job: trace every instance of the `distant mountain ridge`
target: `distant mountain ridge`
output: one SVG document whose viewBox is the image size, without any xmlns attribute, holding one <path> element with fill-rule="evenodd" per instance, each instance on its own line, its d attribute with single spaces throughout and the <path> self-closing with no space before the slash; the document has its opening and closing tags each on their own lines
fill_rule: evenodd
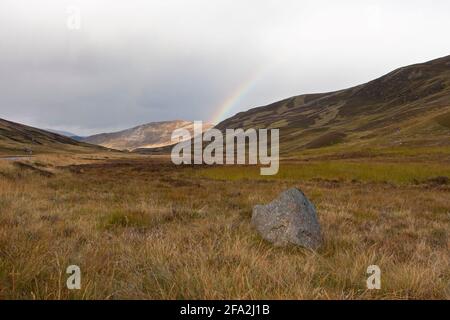
<svg viewBox="0 0 450 320">
<path fill-rule="evenodd" d="M 120 150 L 129 150 L 165 147 L 173 144 L 171 140 L 172 132 L 177 129 L 186 129 L 193 133 L 193 121 L 175 120 L 174 121 L 152 122 L 121 131 L 109 133 L 104 133 L 82 138 L 81 141 L 99 145 L 110 148 Z M 204 124 L 202 129 L 207 130 L 213 126 L 209 124 Z"/>
<path fill-rule="evenodd" d="M 46 128 L 43 130 L 54 133 L 68 137 L 78 136 L 75 134 L 67 131 L 59 130 L 58 130 Z"/>
<path fill-rule="evenodd" d="M 71 132 L 61 130 L 47 129 L 49 128 L 43 130 L 45 130 L 54 133 L 64 136 L 68 137 L 77 141 L 81 141 L 80 142 L 85 138 L 82 136 L 80 136 L 75 134 Z"/>
</svg>

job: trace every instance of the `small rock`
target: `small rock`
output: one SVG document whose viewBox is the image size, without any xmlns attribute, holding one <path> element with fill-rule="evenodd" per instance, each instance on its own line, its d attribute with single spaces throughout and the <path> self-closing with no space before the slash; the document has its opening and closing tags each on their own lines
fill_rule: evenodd
<svg viewBox="0 0 450 320">
<path fill-rule="evenodd" d="M 257 205 L 253 208 L 252 223 L 264 239 L 272 243 L 276 246 L 286 246 L 292 244 L 315 250 L 321 246 L 322 240 L 321 230 L 316 213 L 315 207 L 303 193 L 303 192 L 296 188 L 292 188 L 282 193 L 279 197 L 267 205 Z"/>
</svg>

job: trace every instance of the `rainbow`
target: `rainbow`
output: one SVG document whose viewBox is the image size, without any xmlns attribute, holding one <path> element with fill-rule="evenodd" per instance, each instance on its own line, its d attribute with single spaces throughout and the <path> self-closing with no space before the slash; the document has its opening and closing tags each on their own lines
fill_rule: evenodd
<svg viewBox="0 0 450 320">
<path fill-rule="evenodd" d="M 219 106 L 211 118 L 210 123 L 217 124 L 227 116 L 231 116 L 230 112 L 237 104 L 255 85 L 261 77 L 263 72 L 261 69 L 259 69 L 247 78 L 235 88 L 232 92 Z"/>
</svg>

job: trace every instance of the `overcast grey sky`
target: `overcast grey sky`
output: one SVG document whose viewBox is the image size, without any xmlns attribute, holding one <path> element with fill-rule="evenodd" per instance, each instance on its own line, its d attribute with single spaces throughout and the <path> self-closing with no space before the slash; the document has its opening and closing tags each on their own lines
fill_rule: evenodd
<svg viewBox="0 0 450 320">
<path fill-rule="evenodd" d="M 175 119 L 198 120 L 217 120 L 244 110 L 298 94 L 336 90 L 371 80 L 398 67 L 450 54 L 450 1 L 400 0 L 393 1 L 279 0 L 139 0 L 127 1 L 1 0 L 0 5 L 0 117 L 44 128 L 66 129 L 81 135 L 120 129 L 148 122 Z M 69 28 L 67 22 L 74 15 L 66 10 L 70 5 L 80 9 L 80 29 Z"/>
</svg>

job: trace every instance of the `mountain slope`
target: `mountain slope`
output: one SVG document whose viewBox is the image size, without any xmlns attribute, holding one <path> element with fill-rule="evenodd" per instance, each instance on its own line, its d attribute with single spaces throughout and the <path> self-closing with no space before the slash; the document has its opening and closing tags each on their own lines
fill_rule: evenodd
<svg viewBox="0 0 450 320">
<path fill-rule="evenodd" d="M 36 153 L 45 152 L 72 152 L 94 152 L 96 151 L 105 150 L 104 148 L 76 141 L 70 138 L 54 133 L 13 122 L 2 119 L 0 119 L 0 154 L 26 154 L 30 152 Z"/>
<path fill-rule="evenodd" d="M 193 132 L 193 122 L 178 120 L 173 121 L 154 122 L 138 126 L 122 131 L 111 133 L 106 133 L 90 136 L 82 139 L 82 141 L 107 147 L 120 150 L 124 149 L 131 150 L 145 148 L 155 148 L 167 146 L 172 144 L 171 139 L 171 135 L 174 130 L 183 128 Z M 203 128 L 206 129 L 211 127 L 211 125 L 204 125 Z"/>
<path fill-rule="evenodd" d="M 239 113 L 217 125 L 218 129 L 233 128 L 280 128 L 281 152 L 290 152 L 303 149 L 318 148 L 337 144 L 356 145 L 377 145 L 384 146 L 407 145 L 411 146 L 424 145 L 450 145 L 450 55 L 436 60 L 400 68 L 382 77 L 362 85 L 334 92 L 318 94 L 307 94 L 293 97 L 265 106 Z"/>
</svg>

